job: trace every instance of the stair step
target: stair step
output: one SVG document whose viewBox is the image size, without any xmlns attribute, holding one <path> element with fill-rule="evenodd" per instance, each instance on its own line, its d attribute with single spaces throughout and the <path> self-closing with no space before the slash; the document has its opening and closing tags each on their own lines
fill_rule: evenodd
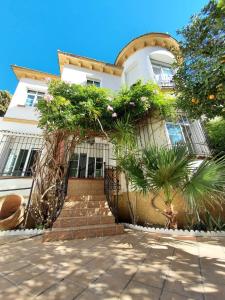
<svg viewBox="0 0 225 300">
<path fill-rule="evenodd" d="M 66 201 L 91 201 L 89 200 L 94 201 L 106 201 L 106 197 L 105 194 L 90 194 L 92 195 L 88 194 L 86 195 L 84 194 L 79 194 L 75 195 L 68 195 Z"/>
<path fill-rule="evenodd" d="M 62 217 L 64 218 L 59 217 L 56 221 L 53 226 L 53 228 L 62 228 L 62 229 L 70 227 L 74 227 L 90 225 L 112 224 L 115 224 L 115 218 L 112 216 L 91 216 L 87 217 Z"/>
<path fill-rule="evenodd" d="M 95 200 L 96 201 L 92 200 L 88 201 L 69 201 L 65 202 L 64 207 L 69 208 L 73 208 L 75 209 L 82 208 L 86 209 L 84 208 L 107 208 L 108 206 L 108 205 L 107 201 L 102 201 L 104 200 L 99 201 Z"/>
<path fill-rule="evenodd" d="M 111 216 L 112 214 L 109 208 L 108 207 L 106 208 L 77 208 L 73 209 L 69 208 L 64 208 L 61 213 L 60 216 L 61 217 L 71 217 L 94 216 Z"/>
<path fill-rule="evenodd" d="M 81 239 L 86 238 L 97 237 L 110 236 L 114 235 L 123 234 L 124 233 L 124 229 L 122 225 L 118 224 L 109 224 L 103 225 L 96 225 L 86 226 L 74 228 L 73 227 L 64 229 L 59 228 L 50 230 L 46 230 L 43 236 L 43 242 L 62 240 Z"/>
</svg>

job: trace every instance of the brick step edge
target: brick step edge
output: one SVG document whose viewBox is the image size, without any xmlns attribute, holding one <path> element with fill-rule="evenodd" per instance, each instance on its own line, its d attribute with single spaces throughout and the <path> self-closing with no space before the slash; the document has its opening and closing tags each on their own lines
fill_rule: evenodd
<svg viewBox="0 0 225 300">
<path fill-rule="evenodd" d="M 97 208 L 77 208 L 73 209 L 69 208 L 63 208 L 61 212 L 59 217 L 61 218 L 76 217 L 84 217 L 101 216 L 105 217 L 106 216 L 113 216 L 113 215 L 109 208 L 101 208 L 103 209 Z"/>
<path fill-rule="evenodd" d="M 103 201 L 105 200 L 106 202 L 106 195 L 104 194 L 99 194 L 85 195 L 82 194 L 78 195 L 67 195 L 66 200 L 66 202 L 73 201 Z"/>
<path fill-rule="evenodd" d="M 64 229 L 65 228 L 71 228 L 71 226 L 75 226 L 75 229 L 77 226 L 81 227 L 93 225 L 100 225 L 111 224 L 115 225 L 115 220 L 114 216 L 90 216 L 66 217 L 60 217 L 59 215 L 59 217 L 53 225 L 53 229 L 58 228 Z"/>
<path fill-rule="evenodd" d="M 78 192 L 74 192 L 74 193 L 69 191 L 67 195 L 69 197 L 74 197 L 87 196 L 91 196 L 89 195 L 96 196 L 100 196 L 105 195 L 104 192 L 104 190 L 100 190 L 102 191 L 79 191 L 79 194 Z"/>
<path fill-rule="evenodd" d="M 46 230 L 43 235 L 42 240 L 44 242 L 56 241 L 65 240 L 82 239 L 96 237 L 110 236 L 124 234 L 124 226 L 121 224 L 109 224 L 111 225 L 105 224 L 107 225 L 92 225 L 79 227 L 73 228 L 75 227 L 61 229 L 63 228 L 55 228 L 51 230 Z"/>
</svg>

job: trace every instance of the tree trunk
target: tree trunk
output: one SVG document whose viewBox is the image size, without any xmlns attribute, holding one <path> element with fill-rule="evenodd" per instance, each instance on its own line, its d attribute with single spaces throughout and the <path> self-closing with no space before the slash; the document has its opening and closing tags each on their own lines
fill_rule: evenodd
<svg viewBox="0 0 225 300">
<path fill-rule="evenodd" d="M 31 213 L 37 224 L 40 224 L 47 228 L 51 226 L 58 216 L 60 212 L 64 202 L 66 194 L 66 187 L 65 187 L 68 171 L 69 161 L 77 143 L 78 143 L 79 139 L 77 136 L 65 131 L 58 131 L 50 134 L 46 133 L 44 137 L 44 143 L 42 151 L 39 154 L 36 160 L 34 174 L 34 186 L 32 194 L 32 198 Z"/>
<path fill-rule="evenodd" d="M 131 220 L 132 224 L 135 224 L 135 220 L 136 220 L 133 209 L 132 204 L 130 200 L 129 191 L 129 181 L 127 176 L 126 175 L 125 173 L 126 188 L 127 200 L 127 201 L 129 213 Z"/>
<path fill-rule="evenodd" d="M 170 229 L 177 229 L 177 219 L 176 217 L 177 213 L 174 209 L 172 204 L 168 204 L 170 205 L 167 205 L 167 207 L 163 212 L 163 214 L 167 219 L 165 224 L 165 228 Z"/>
</svg>

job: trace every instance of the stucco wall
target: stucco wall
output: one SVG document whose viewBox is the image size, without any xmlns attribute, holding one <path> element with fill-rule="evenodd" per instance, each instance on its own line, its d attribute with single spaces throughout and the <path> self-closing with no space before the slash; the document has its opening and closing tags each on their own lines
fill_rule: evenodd
<svg viewBox="0 0 225 300">
<path fill-rule="evenodd" d="M 129 194 L 134 210 L 137 219 L 137 223 L 141 224 L 161 225 L 162 227 L 165 223 L 166 219 L 160 212 L 156 207 L 162 211 L 166 208 L 162 199 L 163 196 L 161 195 L 156 198 L 152 204 L 153 194 L 149 193 L 145 195 L 141 193 L 137 192 L 130 192 Z M 177 217 L 179 226 L 183 226 L 186 221 L 186 212 L 185 203 L 181 196 L 177 195 L 174 201 L 174 209 L 178 212 Z M 119 215 L 121 221 L 129 221 L 129 213 L 127 203 L 127 196 L 125 192 L 120 194 L 118 204 L 119 202 Z"/>
<path fill-rule="evenodd" d="M 122 83 L 127 85 L 129 86 L 133 84 L 138 80 L 140 79 L 144 82 L 148 81 L 149 80 L 153 80 L 154 82 L 154 75 L 150 59 L 150 55 L 153 59 L 157 59 L 166 63 L 172 63 L 174 57 L 172 53 L 165 49 L 160 47 L 146 47 L 142 49 L 137 51 L 127 59 L 123 65 L 124 69 L 122 76 Z"/>
<path fill-rule="evenodd" d="M 158 196 L 152 204 L 153 194 L 149 193 L 145 195 L 137 192 L 130 192 L 129 195 L 133 206 L 137 224 L 146 225 L 155 225 L 164 226 L 166 219 L 156 208 L 157 206 L 161 211 L 165 209 L 164 203 L 162 199 L 163 195 Z M 174 200 L 173 205 L 176 212 L 177 210 L 177 215 L 178 227 L 181 228 L 188 224 L 188 217 L 190 218 L 191 216 L 188 212 L 184 198 L 183 199 L 181 195 L 177 195 Z M 130 222 L 129 212 L 127 202 L 127 196 L 125 192 L 124 192 L 119 195 L 118 208 L 119 214 L 119 218 L 121 222 Z M 219 215 L 225 223 L 225 205 L 215 205 L 207 208 L 216 221 Z"/>
<path fill-rule="evenodd" d="M 87 79 L 91 79 L 100 80 L 101 82 L 101 87 L 110 89 L 115 90 L 113 91 L 119 90 L 121 78 L 118 76 L 111 75 L 106 73 L 96 71 L 87 69 L 85 68 L 81 68 L 69 65 L 65 65 L 63 69 L 61 78 L 65 81 L 71 83 L 82 84 L 82 85 L 86 84 Z"/>
<path fill-rule="evenodd" d="M 19 81 L 16 89 L 9 106 L 7 111 L 5 115 L 6 118 L 14 118 L 32 120 L 38 120 L 38 114 L 35 108 L 33 107 L 20 107 L 17 105 L 25 105 L 26 100 L 27 96 L 27 91 L 28 89 L 36 91 L 45 92 L 47 91 L 47 84 L 43 81 L 34 80 L 26 78 L 24 78 Z"/>
</svg>

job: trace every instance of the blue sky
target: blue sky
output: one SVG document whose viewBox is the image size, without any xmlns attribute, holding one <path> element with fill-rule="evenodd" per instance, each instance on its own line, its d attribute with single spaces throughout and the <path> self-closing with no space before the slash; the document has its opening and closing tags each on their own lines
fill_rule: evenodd
<svg viewBox="0 0 225 300">
<path fill-rule="evenodd" d="M 2 0 L 0 3 L 0 10 L 1 14 L 0 21 L 0 89 L 9 90 L 12 94 L 16 87 L 17 81 L 15 76 L 11 70 L 10 65 L 14 64 L 57 74 L 59 73 L 57 58 L 57 50 L 60 50 L 113 63 L 118 53 L 124 45 L 134 38 L 142 34 L 149 32 L 167 32 L 177 38 L 176 30 L 184 26 L 188 21 L 191 15 L 197 13 L 209 0 L 87 0 Z"/>
</svg>

